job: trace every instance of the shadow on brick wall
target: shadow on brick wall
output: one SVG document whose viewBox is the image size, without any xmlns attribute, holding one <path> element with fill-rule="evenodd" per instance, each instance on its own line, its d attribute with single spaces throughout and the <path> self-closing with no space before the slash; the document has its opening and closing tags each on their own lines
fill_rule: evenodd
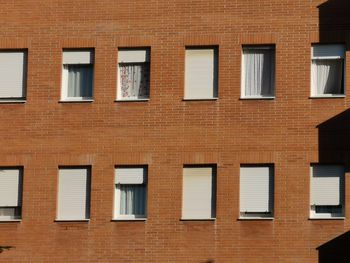
<svg viewBox="0 0 350 263">
<path fill-rule="evenodd" d="M 323 244 L 317 248 L 319 255 L 319 263 L 349 263 L 350 261 L 350 231 L 347 232 Z"/>
<path fill-rule="evenodd" d="M 320 42 L 344 42 L 349 41 L 350 33 L 350 0 L 329 0 L 318 6 L 319 12 Z M 347 45 L 347 46 L 349 50 L 349 45 Z"/>
<path fill-rule="evenodd" d="M 319 163 L 341 164 L 345 164 L 346 171 L 349 171 L 350 155 L 350 109 L 349 109 L 333 117 L 322 123 L 317 126 L 318 130 L 319 150 Z"/>
</svg>

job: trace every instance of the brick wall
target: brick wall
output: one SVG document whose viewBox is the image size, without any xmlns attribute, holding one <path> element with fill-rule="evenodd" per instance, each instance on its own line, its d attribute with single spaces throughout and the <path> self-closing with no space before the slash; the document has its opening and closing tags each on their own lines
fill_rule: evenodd
<svg viewBox="0 0 350 263">
<path fill-rule="evenodd" d="M 111 1 L 22 0 L 18 1 L 0 1 L 0 49 L 28 48 L 28 73 L 27 102 L 23 104 L 0 104 L 0 166 L 24 166 L 23 219 L 21 223 L 0 223 L 0 244 L 16 247 L 0 254 L 0 262 L 8 263 L 33 262 L 193 262 L 318 262 L 317 247 L 346 231 L 350 226 L 350 202 L 346 202 L 345 220 L 309 220 L 309 163 L 319 162 L 319 130 L 316 126 L 344 112 L 350 106 L 350 98 L 330 99 L 310 99 L 310 44 L 320 41 L 318 6 L 327 1 L 250 0 L 185 0 L 165 1 L 159 0 Z M 271 221 L 239 221 L 239 168 L 241 163 L 275 163 L 275 219 Z M 181 222 L 182 170 L 184 164 L 217 164 L 217 221 Z M 55 223 L 58 165 L 92 165 L 91 218 L 89 223 Z M 148 164 L 148 218 L 146 222 L 111 222 L 114 191 L 114 166 L 125 164 Z M 243 44 L 276 44 L 276 98 L 272 100 L 240 100 L 241 48 Z M 184 48 L 191 45 L 219 45 L 219 99 L 215 101 L 183 101 L 184 87 Z M 151 79 L 150 100 L 146 102 L 114 102 L 116 95 L 117 48 L 137 46 L 151 47 Z M 95 48 L 94 103 L 60 103 L 62 48 Z M 346 28 L 333 30 L 327 26 L 321 37 L 327 41 L 349 43 L 350 35 Z M 350 164 L 350 148 L 340 152 L 336 150 L 323 154 L 326 161 Z M 350 182 L 346 181 L 346 197 L 350 192 Z M 350 85 L 350 78 L 346 78 L 346 87 Z M 345 72 L 350 77 L 350 67 Z"/>
</svg>

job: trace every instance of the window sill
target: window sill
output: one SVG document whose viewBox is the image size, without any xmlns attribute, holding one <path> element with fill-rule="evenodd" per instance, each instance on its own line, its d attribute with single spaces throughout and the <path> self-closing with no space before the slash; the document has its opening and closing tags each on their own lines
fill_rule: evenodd
<svg viewBox="0 0 350 263">
<path fill-rule="evenodd" d="M 125 221 L 124 222 L 134 221 L 138 222 L 136 221 L 142 222 L 147 221 L 147 218 L 137 218 L 131 219 L 123 218 L 125 219 L 121 218 L 115 218 L 117 219 L 112 219 L 111 222 L 121 222 Z"/>
<path fill-rule="evenodd" d="M 214 221 L 217 219 L 215 218 L 181 218 L 180 221 Z"/>
<path fill-rule="evenodd" d="M 69 220 L 68 218 L 67 220 L 61 219 L 55 219 L 54 222 L 61 223 L 87 223 L 91 220 L 89 219 L 76 219 L 78 220 L 73 219 Z"/>
<path fill-rule="evenodd" d="M 314 96 L 310 96 L 309 99 L 335 99 L 344 98 L 347 96 L 345 95 L 316 95 Z"/>
<path fill-rule="evenodd" d="M 213 97 L 215 98 L 183 98 L 183 101 L 215 101 L 219 99 L 218 97 Z"/>
<path fill-rule="evenodd" d="M 347 218 L 343 217 L 310 217 L 307 219 L 312 220 L 344 220 Z"/>
<path fill-rule="evenodd" d="M 0 99 L 0 104 L 21 104 L 26 103 L 26 100 L 24 99 Z"/>
<path fill-rule="evenodd" d="M 261 96 L 257 97 L 240 97 L 240 100 L 273 100 L 277 97 L 273 96 L 259 97 Z"/>
<path fill-rule="evenodd" d="M 122 99 L 124 100 L 120 99 L 116 99 L 115 102 L 147 102 L 151 99 Z"/>
<path fill-rule="evenodd" d="M 77 99 L 78 100 L 68 99 L 70 100 L 66 99 L 64 100 L 60 100 L 59 103 L 90 103 L 95 101 L 92 99 L 85 99 L 81 100 Z"/>
<path fill-rule="evenodd" d="M 18 223 L 22 222 L 22 219 L 0 219 L 0 224 L 3 223 Z"/>
<path fill-rule="evenodd" d="M 236 220 L 241 221 L 250 221 L 259 220 L 266 221 L 270 221 L 274 220 L 274 217 L 241 217 Z"/>
</svg>

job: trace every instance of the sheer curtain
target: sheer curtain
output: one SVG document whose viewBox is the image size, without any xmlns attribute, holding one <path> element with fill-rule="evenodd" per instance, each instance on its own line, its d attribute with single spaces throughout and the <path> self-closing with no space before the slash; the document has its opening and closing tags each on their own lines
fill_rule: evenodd
<svg viewBox="0 0 350 263">
<path fill-rule="evenodd" d="M 268 49 L 248 48 L 243 50 L 245 66 L 244 81 L 245 79 L 245 95 L 249 97 L 250 96 L 274 96 L 275 67 L 275 60 L 274 49 Z"/>
<path fill-rule="evenodd" d="M 318 59 L 312 61 L 312 83 L 313 89 L 316 95 L 325 94 L 342 94 L 342 60 L 336 59 Z"/>
<path fill-rule="evenodd" d="M 146 189 L 145 185 L 120 185 L 120 214 L 123 215 L 145 215 L 145 207 Z"/>
<path fill-rule="evenodd" d="M 84 97 L 91 98 L 92 96 L 93 71 L 92 67 L 88 65 L 68 65 L 68 97 Z"/>
<path fill-rule="evenodd" d="M 125 98 L 136 99 L 149 98 L 149 63 L 119 63 L 120 73 L 121 98 Z"/>
</svg>

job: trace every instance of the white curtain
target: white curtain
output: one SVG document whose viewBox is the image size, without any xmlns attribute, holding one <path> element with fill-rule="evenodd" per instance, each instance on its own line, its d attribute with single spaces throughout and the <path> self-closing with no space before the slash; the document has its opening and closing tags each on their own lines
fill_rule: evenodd
<svg viewBox="0 0 350 263">
<path fill-rule="evenodd" d="M 331 60 L 323 59 L 312 60 L 312 83 L 313 89 L 316 95 L 325 94 L 342 94 L 342 60 L 336 59 L 329 59 Z"/>
<path fill-rule="evenodd" d="M 68 65 L 68 97 L 84 97 L 91 98 L 92 96 L 93 71 L 92 67 L 88 65 Z"/>
<path fill-rule="evenodd" d="M 119 185 L 120 193 L 120 214 L 123 215 L 145 215 L 145 208 L 146 189 L 145 185 Z"/>
<path fill-rule="evenodd" d="M 120 79 L 121 97 L 123 98 L 140 99 L 149 97 L 149 63 L 119 63 L 120 73 Z"/>
<path fill-rule="evenodd" d="M 244 55 L 245 69 L 245 96 L 274 96 L 275 67 L 275 57 L 273 49 L 248 49 L 243 50 Z"/>
</svg>

